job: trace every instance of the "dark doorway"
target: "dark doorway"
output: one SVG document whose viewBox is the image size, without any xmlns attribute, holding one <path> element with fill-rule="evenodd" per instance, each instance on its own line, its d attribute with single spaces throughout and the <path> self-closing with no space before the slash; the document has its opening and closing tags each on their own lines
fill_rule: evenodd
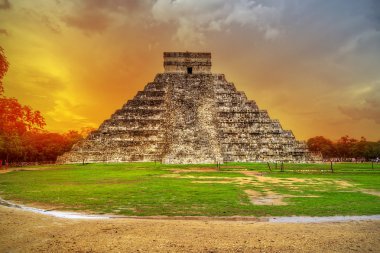
<svg viewBox="0 0 380 253">
<path fill-rule="evenodd" d="M 192 74 L 192 67 L 187 67 L 187 72 L 188 74 Z"/>
</svg>

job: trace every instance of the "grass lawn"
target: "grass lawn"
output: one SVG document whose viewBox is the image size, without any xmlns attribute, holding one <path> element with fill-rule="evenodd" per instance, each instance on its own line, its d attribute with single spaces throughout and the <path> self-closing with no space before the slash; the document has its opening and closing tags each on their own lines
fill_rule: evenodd
<svg viewBox="0 0 380 253">
<path fill-rule="evenodd" d="M 41 170 L 23 170 L 0 174 L 0 197 L 29 205 L 52 207 L 62 210 L 71 210 L 98 213 L 107 213 L 144 216 L 153 215 L 228 216 L 232 215 L 253 216 L 279 216 L 302 215 L 315 216 L 380 214 L 380 164 L 374 164 L 374 169 L 370 163 L 355 164 L 348 163 L 334 164 L 334 174 L 330 170 L 330 164 L 284 164 L 284 171 L 280 172 L 280 165 L 271 164 L 271 172 L 267 164 L 255 163 L 224 163 L 218 171 L 215 165 L 166 165 L 151 163 L 123 163 L 118 164 L 56 165 L 43 166 Z"/>
</svg>

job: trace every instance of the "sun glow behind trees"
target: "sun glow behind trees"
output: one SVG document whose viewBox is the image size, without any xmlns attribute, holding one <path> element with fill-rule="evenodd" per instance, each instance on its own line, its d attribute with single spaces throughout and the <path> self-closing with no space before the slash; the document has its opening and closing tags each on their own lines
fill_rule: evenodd
<svg viewBox="0 0 380 253">
<path fill-rule="evenodd" d="M 87 127 L 80 132 L 76 131 L 69 131 L 63 134 L 55 133 L 51 133 L 43 130 L 46 124 L 44 118 L 39 111 L 35 111 L 29 106 L 20 104 L 16 98 L 11 98 L 4 96 L 4 91 L 2 83 L 3 78 L 8 69 L 9 64 L 2 48 L 0 46 L 0 160 L 5 161 L 55 161 L 57 156 L 69 150 L 72 145 L 87 135 L 92 129 Z"/>
</svg>

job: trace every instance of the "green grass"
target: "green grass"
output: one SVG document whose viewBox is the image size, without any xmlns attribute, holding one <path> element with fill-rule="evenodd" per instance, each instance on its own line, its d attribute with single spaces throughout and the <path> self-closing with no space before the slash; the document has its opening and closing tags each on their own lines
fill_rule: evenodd
<svg viewBox="0 0 380 253">
<path fill-rule="evenodd" d="M 318 216 L 335 215 L 351 215 L 380 214 L 380 197 L 376 195 L 380 192 L 380 164 L 375 164 L 373 169 L 370 163 L 356 164 L 346 163 L 334 164 L 334 174 L 330 170 L 330 164 L 284 164 L 284 172 L 280 172 L 280 166 L 271 165 L 271 172 L 266 164 L 256 163 L 228 163 L 221 166 L 220 171 L 210 171 L 216 165 L 166 165 L 151 163 L 124 163 L 119 164 L 55 165 L 46 166 L 46 170 L 33 171 L 23 170 L 0 174 L 0 196 L 5 199 L 32 205 L 45 204 L 56 207 L 60 210 L 69 210 L 142 216 L 153 215 L 188 215 L 225 216 L 229 215 L 258 216 L 272 215 L 277 216 L 302 215 Z M 251 202 L 248 190 L 255 191 L 264 196 L 274 194 L 283 196 L 282 201 L 287 205 L 260 205 Z M 202 173 L 201 169 L 208 169 Z"/>
</svg>

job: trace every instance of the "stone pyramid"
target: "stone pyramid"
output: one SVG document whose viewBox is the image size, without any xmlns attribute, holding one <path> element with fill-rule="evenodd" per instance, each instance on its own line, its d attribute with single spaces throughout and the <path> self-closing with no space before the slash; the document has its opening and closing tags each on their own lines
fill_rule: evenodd
<svg viewBox="0 0 380 253">
<path fill-rule="evenodd" d="M 308 150 L 305 143 L 297 141 L 291 130 L 283 130 L 278 120 L 270 118 L 266 110 L 260 110 L 254 101 L 248 100 L 244 92 L 237 91 L 233 83 L 227 81 L 224 75 L 211 73 L 211 53 L 175 52 L 164 52 L 164 73 L 157 74 L 153 82 L 147 84 L 143 91 L 139 91 L 134 98 L 130 100 L 100 125 L 99 129 L 91 133 L 87 138 L 73 146 L 72 150 L 59 157 L 57 163 L 108 162 L 155 161 L 172 164 L 183 164 L 261 161 L 294 162 L 310 162 L 315 159 Z"/>
</svg>

